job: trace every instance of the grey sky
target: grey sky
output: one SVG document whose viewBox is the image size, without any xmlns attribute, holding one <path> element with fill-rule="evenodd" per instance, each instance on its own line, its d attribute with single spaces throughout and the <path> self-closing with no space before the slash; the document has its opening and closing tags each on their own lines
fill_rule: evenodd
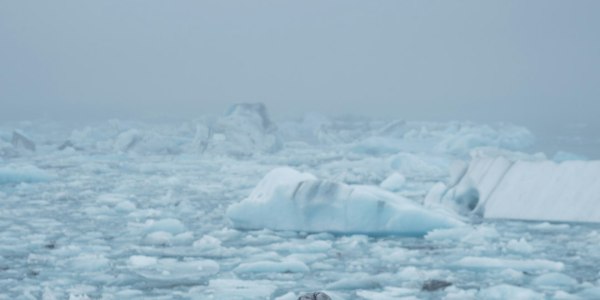
<svg viewBox="0 0 600 300">
<path fill-rule="evenodd" d="M 504 120 L 527 125 L 576 122 L 599 123 L 597 115 L 600 111 L 600 1 L 354 1 L 348 0 L 308 1 L 21 1 L 0 0 L 0 119 L 25 119 L 43 116 L 63 118 L 72 114 L 81 117 L 146 117 L 155 115 L 191 117 L 222 112 L 232 102 L 261 101 L 267 104 L 273 115 L 282 117 L 297 116 L 310 111 L 341 114 L 359 114 L 410 119 L 495 121 Z"/>
</svg>

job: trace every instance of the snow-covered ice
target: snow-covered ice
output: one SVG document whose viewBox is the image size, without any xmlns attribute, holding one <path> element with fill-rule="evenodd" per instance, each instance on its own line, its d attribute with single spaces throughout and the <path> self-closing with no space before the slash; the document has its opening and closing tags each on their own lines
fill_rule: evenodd
<svg viewBox="0 0 600 300">
<path fill-rule="evenodd" d="M 301 120 L 275 123 L 261 104 L 239 104 L 221 116 L 200 118 L 178 123 L 153 123 L 113 120 L 80 125 L 45 121 L 0 124 L 0 299 L 296 299 L 301 295 L 322 290 L 333 299 L 597 299 L 600 294 L 600 227 L 597 223 L 598 163 L 566 152 L 548 160 L 546 155 L 534 153 L 532 133 L 515 125 L 462 122 L 436 123 L 310 115 Z M 12 144 L 12 132 L 16 130 L 35 143 L 35 151 L 24 149 L 21 143 Z M 523 218 L 530 221 L 505 220 Z"/>
</svg>

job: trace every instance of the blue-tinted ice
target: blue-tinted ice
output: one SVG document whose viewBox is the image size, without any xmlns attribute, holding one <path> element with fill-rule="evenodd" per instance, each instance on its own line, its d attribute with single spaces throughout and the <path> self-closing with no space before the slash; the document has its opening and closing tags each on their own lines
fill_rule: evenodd
<svg viewBox="0 0 600 300">
<path fill-rule="evenodd" d="M 266 123 L 260 106 L 239 106 L 215 122 L 200 120 L 171 125 L 113 121 L 79 126 L 43 122 L 4 124 L 0 133 L 0 299 L 294 299 L 307 292 L 324 291 L 334 299 L 503 299 L 518 297 L 525 299 L 592 299 L 600 297 L 600 227 L 592 224 L 487 220 L 453 211 L 467 225 L 430 231 L 424 236 L 403 236 L 387 232 L 371 235 L 306 231 L 236 230 L 225 214 L 229 206 L 249 196 L 259 181 L 273 168 L 287 166 L 331 182 L 376 186 L 420 206 L 436 182 L 451 183 L 457 160 L 467 162 L 472 149 L 483 147 L 528 151 L 534 139 L 527 130 L 517 126 L 446 123 L 394 122 L 318 118 L 310 117 L 300 122 Z M 11 133 L 15 127 L 36 143 L 35 151 L 11 142 Z M 422 290 L 427 280 L 441 280 L 452 284 L 435 291 Z M 265 211 L 264 219 L 280 212 Z"/>
</svg>

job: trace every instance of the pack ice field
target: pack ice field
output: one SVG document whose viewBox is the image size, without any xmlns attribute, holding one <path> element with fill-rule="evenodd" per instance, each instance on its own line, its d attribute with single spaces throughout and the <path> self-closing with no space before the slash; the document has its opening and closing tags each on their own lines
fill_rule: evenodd
<svg viewBox="0 0 600 300">
<path fill-rule="evenodd" d="M 536 138 L 528 129 L 513 124 L 443 123 L 335 117 L 311 114 L 297 120 L 273 122 L 263 104 L 245 103 L 234 105 L 221 116 L 174 122 L 141 122 L 112 120 L 82 124 L 47 121 L 6 123 L 0 124 L 0 299 L 295 299 L 308 292 L 322 291 L 334 299 L 600 299 L 600 162 L 569 152 L 544 153 L 536 150 Z"/>
</svg>

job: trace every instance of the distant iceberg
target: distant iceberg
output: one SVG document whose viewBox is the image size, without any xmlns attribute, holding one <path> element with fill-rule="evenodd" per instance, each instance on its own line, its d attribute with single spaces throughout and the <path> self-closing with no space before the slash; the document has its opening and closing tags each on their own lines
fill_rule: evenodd
<svg viewBox="0 0 600 300">
<path fill-rule="evenodd" d="M 311 174 L 298 172 L 292 168 L 276 168 L 266 175 L 247 198 L 229 207 L 227 211 L 228 217 L 236 228 L 245 229 L 266 229 L 314 232 L 353 233 L 370 234 L 393 234 L 417 236 L 422 235 L 434 229 L 455 227 L 463 223 L 450 215 L 427 209 L 412 201 L 374 186 L 349 185 L 317 179 Z"/>
<path fill-rule="evenodd" d="M 261 103 L 239 103 L 230 107 L 226 114 L 218 119 L 212 126 L 209 133 L 207 144 L 207 150 L 216 153 L 225 153 L 231 155 L 240 157 L 249 156 L 256 153 L 269 153 L 277 151 L 282 148 L 282 142 L 277 134 L 277 127 L 270 119 L 268 115 L 266 106 Z"/>
<path fill-rule="evenodd" d="M 436 186 L 430 192 L 425 202 L 430 205 L 450 205 L 461 212 L 470 212 L 491 219 L 509 219 L 577 222 L 600 222 L 600 211 L 596 208 L 600 201 L 600 161 L 584 161 L 570 160 L 559 163 L 545 159 L 501 156 L 492 157 L 474 157 L 456 184 L 447 188 Z"/>
<path fill-rule="evenodd" d="M 12 139 L 11 141 L 14 147 L 26 149 L 30 151 L 35 151 L 36 149 L 36 145 L 34 141 L 22 132 L 18 130 L 14 130 L 13 132 Z"/>
</svg>

